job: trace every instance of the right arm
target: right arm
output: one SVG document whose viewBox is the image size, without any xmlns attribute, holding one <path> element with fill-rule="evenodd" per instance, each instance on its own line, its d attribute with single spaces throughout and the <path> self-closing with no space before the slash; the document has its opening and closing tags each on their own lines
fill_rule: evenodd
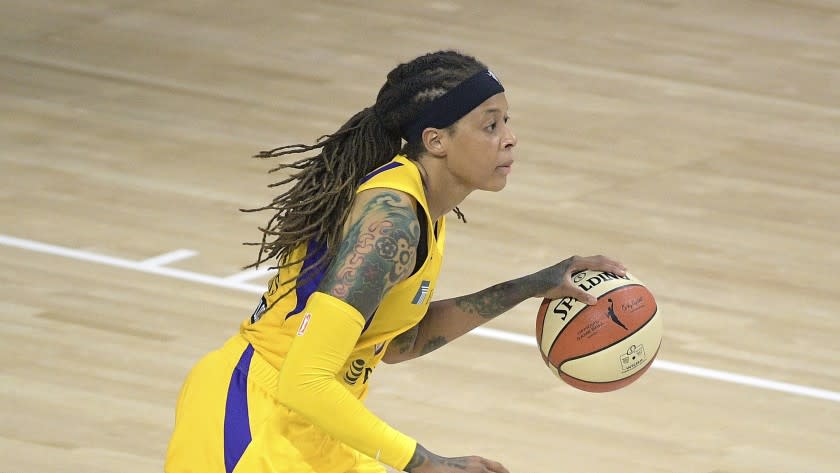
<svg viewBox="0 0 840 473">
<path fill-rule="evenodd" d="M 290 348 L 279 374 L 278 397 L 280 403 L 301 415 L 333 437 L 361 452 L 393 467 L 411 473 L 454 473 L 507 472 L 502 466 L 477 457 L 445 458 L 432 454 L 414 440 L 392 428 L 372 413 L 336 380 L 336 376 L 352 352 L 366 322 L 370 320 L 384 295 L 391 287 L 409 276 L 414 267 L 420 232 L 413 199 L 402 192 L 378 189 L 359 193 L 338 254 L 327 270 L 316 292 L 310 297 L 304 310 L 306 326 L 302 325 Z"/>
<path fill-rule="evenodd" d="M 398 469 L 405 468 L 416 450 L 417 442 L 389 426 L 372 413 L 337 380 L 337 375 L 351 354 L 366 323 L 372 316 L 384 295 L 392 286 L 405 278 L 412 271 L 419 234 L 419 226 L 411 198 L 401 192 L 379 190 L 360 194 L 356 202 L 342 242 L 335 257 L 327 269 L 316 292 L 310 296 L 303 311 L 303 321 L 290 347 L 279 373 L 277 392 L 279 402 L 302 416 L 331 436 L 361 452 Z"/>
</svg>

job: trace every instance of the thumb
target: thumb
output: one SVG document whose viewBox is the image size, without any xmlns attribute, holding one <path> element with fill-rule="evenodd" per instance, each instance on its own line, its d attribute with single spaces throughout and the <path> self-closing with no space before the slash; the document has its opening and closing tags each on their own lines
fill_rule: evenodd
<svg viewBox="0 0 840 473">
<path fill-rule="evenodd" d="M 492 473 L 510 473 L 502 464 L 498 462 L 485 459 L 480 460 L 485 467 L 485 468 Z"/>
</svg>

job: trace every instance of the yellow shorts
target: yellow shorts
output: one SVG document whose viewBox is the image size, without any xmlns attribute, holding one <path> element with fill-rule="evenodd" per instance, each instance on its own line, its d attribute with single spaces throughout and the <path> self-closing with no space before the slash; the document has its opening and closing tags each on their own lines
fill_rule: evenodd
<svg viewBox="0 0 840 473">
<path fill-rule="evenodd" d="M 174 431 L 168 448 L 165 466 L 165 473 L 385 473 L 385 469 L 380 463 L 337 441 L 293 412 L 276 402 L 275 396 L 277 371 L 260 356 L 244 338 L 237 334 L 228 340 L 223 347 L 206 355 L 192 369 L 182 387 L 177 404 Z"/>
</svg>

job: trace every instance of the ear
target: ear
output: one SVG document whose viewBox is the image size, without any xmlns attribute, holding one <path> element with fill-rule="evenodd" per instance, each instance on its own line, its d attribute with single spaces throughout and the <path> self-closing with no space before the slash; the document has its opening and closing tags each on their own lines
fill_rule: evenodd
<svg viewBox="0 0 840 473">
<path fill-rule="evenodd" d="M 435 128 L 427 128 L 423 130 L 421 137 L 422 141 L 427 152 L 432 155 L 438 157 L 442 157 L 446 156 L 446 142 L 445 142 L 443 130 Z"/>
</svg>

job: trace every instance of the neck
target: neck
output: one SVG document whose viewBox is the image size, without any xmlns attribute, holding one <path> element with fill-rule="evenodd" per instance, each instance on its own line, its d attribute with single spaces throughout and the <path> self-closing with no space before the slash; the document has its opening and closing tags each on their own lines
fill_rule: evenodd
<svg viewBox="0 0 840 473">
<path fill-rule="evenodd" d="M 467 188 L 455 180 L 446 168 L 446 159 L 422 156 L 415 163 L 419 170 L 423 183 L 427 201 L 432 220 L 436 220 L 442 216 L 450 212 L 466 198 L 472 190 Z"/>
</svg>

